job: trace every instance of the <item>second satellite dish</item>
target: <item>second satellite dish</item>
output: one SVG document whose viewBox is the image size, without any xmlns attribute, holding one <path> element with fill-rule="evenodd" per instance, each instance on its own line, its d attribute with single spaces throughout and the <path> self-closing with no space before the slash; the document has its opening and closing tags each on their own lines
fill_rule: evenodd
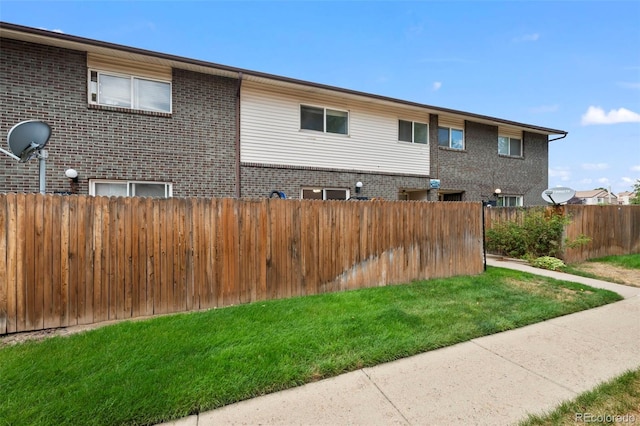
<svg viewBox="0 0 640 426">
<path fill-rule="evenodd" d="M 550 188 L 542 192 L 541 197 L 547 202 L 556 205 L 560 204 L 565 203 L 575 196 L 575 190 L 567 187 L 557 187 L 555 188 Z"/>
<path fill-rule="evenodd" d="M 9 148 L 14 155 L 20 159 L 20 162 L 26 162 L 44 148 L 48 141 L 51 135 L 51 128 L 47 123 L 37 120 L 27 120 L 19 123 L 12 127 L 9 132 L 7 137 Z"/>
</svg>

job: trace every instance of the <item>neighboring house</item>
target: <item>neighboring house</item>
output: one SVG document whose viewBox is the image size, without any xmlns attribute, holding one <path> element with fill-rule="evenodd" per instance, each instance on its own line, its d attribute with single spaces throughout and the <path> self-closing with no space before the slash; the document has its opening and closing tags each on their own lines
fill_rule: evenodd
<svg viewBox="0 0 640 426">
<path fill-rule="evenodd" d="M 623 191 L 625 192 L 618 193 L 617 196 L 618 204 L 624 205 L 628 205 L 631 204 L 631 199 L 635 198 L 635 193 L 627 191 Z"/>
<path fill-rule="evenodd" d="M 567 132 L 486 116 L 416 103 L 62 34 L 0 22 L 0 133 L 5 134 L 18 122 L 31 119 L 45 120 L 53 128 L 47 163 L 47 192 L 121 195 L 235 197 L 265 197 L 278 190 L 290 198 L 345 199 L 356 196 L 396 200 L 495 201 L 499 205 L 546 205 L 540 195 L 547 187 L 548 142 L 565 137 Z M 21 164 L 0 153 L 0 192 L 38 190 L 38 161 Z M 77 183 L 69 180 L 63 173 L 70 167 L 78 171 Z M 357 182 L 362 183 L 360 193 L 356 193 Z"/>
<path fill-rule="evenodd" d="M 580 204 L 589 205 L 612 204 L 618 204 L 618 200 L 616 195 L 610 192 L 605 189 L 594 189 L 596 190 L 580 191 L 576 191 L 574 199 L 580 200 Z"/>
</svg>

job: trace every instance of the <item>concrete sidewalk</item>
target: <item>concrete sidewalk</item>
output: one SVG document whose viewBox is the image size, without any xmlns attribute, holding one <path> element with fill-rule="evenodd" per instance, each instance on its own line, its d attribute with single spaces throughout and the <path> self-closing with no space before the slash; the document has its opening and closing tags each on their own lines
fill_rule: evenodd
<svg viewBox="0 0 640 426">
<path fill-rule="evenodd" d="M 484 337 L 371 368 L 366 368 L 332 378 L 234 404 L 167 424 L 185 426 L 229 425 L 394 425 L 440 425 L 457 424 L 502 425 L 517 423 L 531 413 L 541 413 L 555 408 L 558 404 L 626 371 L 640 367 L 640 289 L 533 268 L 518 262 L 489 259 L 488 265 L 512 268 L 617 291 L 627 299 L 622 301 L 514 330 Z"/>
</svg>

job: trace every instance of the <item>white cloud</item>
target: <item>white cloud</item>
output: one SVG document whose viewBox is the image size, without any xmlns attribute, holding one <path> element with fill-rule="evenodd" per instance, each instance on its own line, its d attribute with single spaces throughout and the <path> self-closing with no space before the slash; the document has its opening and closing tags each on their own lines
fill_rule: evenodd
<svg viewBox="0 0 640 426">
<path fill-rule="evenodd" d="M 631 169 L 633 171 L 635 171 L 640 172 L 640 165 L 634 165 L 636 166 L 632 166 Z"/>
<path fill-rule="evenodd" d="M 546 113 L 555 112 L 559 110 L 559 105 L 555 104 L 557 105 L 544 105 L 530 108 L 530 112 L 535 113 Z"/>
<path fill-rule="evenodd" d="M 626 184 L 631 184 L 635 183 L 635 180 L 631 178 L 627 177 L 621 177 L 621 181 Z"/>
<path fill-rule="evenodd" d="M 609 184 L 610 182 L 610 180 L 608 178 L 604 177 L 602 178 L 597 179 L 597 183 L 598 182 L 602 184 Z"/>
<path fill-rule="evenodd" d="M 602 108 L 598 107 L 590 106 L 587 111 L 582 117 L 581 122 L 582 125 L 604 124 L 613 124 L 631 122 L 640 122 L 640 114 L 634 112 L 624 108 L 620 108 L 616 110 L 610 110 L 607 114 Z"/>
<path fill-rule="evenodd" d="M 434 82 L 432 86 L 433 90 L 434 91 L 438 91 L 442 86 L 442 82 Z"/>
<path fill-rule="evenodd" d="M 531 42 L 536 41 L 540 38 L 540 34 L 538 33 L 533 33 L 531 34 L 526 34 L 519 37 L 514 38 L 513 41 L 516 42 Z"/>
<path fill-rule="evenodd" d="M 593 180 L 589 178 L 586 178 L 581 180 L 580 179 L 579 183 L 584 185 L 588 185 L 592 183 L 593 181 Z"/>
<path fill-rule="evenodd" d="M 605 163 L 584 163 L 580 166 L 585 170 L 605 170 L 609 168 L 609 164 Z"/>
<path fill-rule="evenodd" d="M 618 82 L 618 85 L 621 87 L 631 89 L 640 89 L 640 82 L 633 82 L 635 83 L 629 82 Z"/>
<path fill-rule="evenodd" d="M 565 167 L 559 167 L 555 168 L 550 168 L 548 171 L 548 176 L 552 178 L 558 178 L 562 181 L 569 181 L 571 177 L 571 173 L 569 169 Z"/>
</svg>

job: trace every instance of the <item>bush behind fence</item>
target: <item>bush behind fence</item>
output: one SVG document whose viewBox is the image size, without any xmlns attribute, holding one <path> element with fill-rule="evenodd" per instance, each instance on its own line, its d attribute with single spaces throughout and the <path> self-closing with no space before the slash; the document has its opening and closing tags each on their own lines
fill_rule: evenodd
<svg viewBox="0 0 640 426">
<path fill-rule="evenodd" d="M 189 198 L 154 199 L 148 198 L 118 198 L 29 194 L 0 194 L 0 334 L 43 329 L 226 306 L 256 301 L 408 282 L 412 280 L 482 273 L 482 206 L 478 203 L 373 202 L 311 201 L 269 199 L 255 200 Z"/>
<path fill-rule="evenodd" d="M 590 237 L 590 242 L 575 248 L 564 247 L 561 258 L 567 263 L 573 263 L 604 256 L 640 253 L 640 206 L 632 205 L 564 205 L 555 207 L 546 207 L 549 212 L 554 210 L 558 213 L 567 216 L 571 222 L 565 227 L 564 238 L 572 241 L 583 235 Z M 491 228 L 494 224 L 509 221 L 522 223 L 523 216 L 529 208 L 515 207 L 507 208 L 485 208 L 485 224 L 487 229 Z"/>
</svg>

